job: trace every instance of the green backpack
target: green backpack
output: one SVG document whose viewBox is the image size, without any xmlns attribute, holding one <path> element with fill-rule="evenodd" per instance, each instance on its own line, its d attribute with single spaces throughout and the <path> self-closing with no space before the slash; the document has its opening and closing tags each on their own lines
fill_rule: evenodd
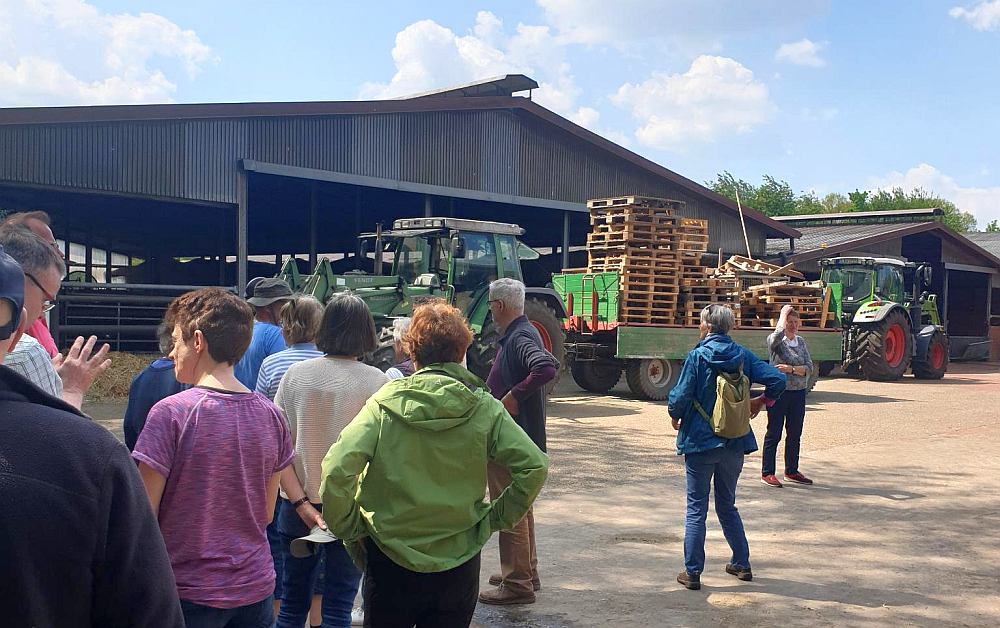
<svg viewBox="0 0 1000 628">
<path fill-rule="evenodd" d="M 716 372 L 716 388 L 717 396 L 711 417 L 698 402 L 694 401 L 695 408 L 710 425 L 715 435 L 719 437 L 728 439 L 739 438 L 750 432 L 750 420 L 751 416 L 750 399 L 750 383 L 747 377 L 743 374 L 741 362 L 737 373 Z"/>
</svg>

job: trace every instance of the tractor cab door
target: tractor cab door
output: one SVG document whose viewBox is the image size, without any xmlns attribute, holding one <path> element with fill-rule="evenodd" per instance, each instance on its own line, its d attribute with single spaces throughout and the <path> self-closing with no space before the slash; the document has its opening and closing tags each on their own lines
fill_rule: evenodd
<svg viewBox="0 0 1000 628">
<path fill-rule="evenodd" d="M 519 244 L 515 237 L 510 235 L 497 235 L 496 238 L 499 255 L 499 276 L 502 278 L 511 278 L 523 281 L 522 273 L 519 254 Z"/>
<path fill-rule="evenodd" d="M 901 270 L 894 266 L 885 265 L 877 267 L 875 294 L 882 299 L 902 304 L 907 300 L 905 289 L 903 276 Z"/>
<path fill-rule="evenodd" d="M 498 278 L 498 257 L 494 235 L 486 233 L 464 232 L 460 234 L 462 256 L 455 256 L 452 260 L 450 282 L 454 289 L 454 305 L 467 315 L 470 309 L 488 289 L 489 283 Z"/>
</svg>

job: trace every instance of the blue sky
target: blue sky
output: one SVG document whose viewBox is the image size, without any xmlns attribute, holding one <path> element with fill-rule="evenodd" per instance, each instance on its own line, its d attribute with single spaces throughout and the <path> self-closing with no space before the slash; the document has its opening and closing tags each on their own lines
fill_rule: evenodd
<svg viewBox="0 0 1000 628">
<path fill-rule="evenodd" d="M 258 3 L 215 1 L 0 0 L 0 106 L 124 103 L 331 100 L 391 97 L 510 72 L 525 72 L 543 85 L 533 96 L 539 103 L 700 183 L 725 170 L 756 183 L 764 173 L 789 182 L 796 191 L 841 192 L 882 186 L 925 187 L 977 215 L 981 228 L 1000 213 L 1000 0 L 877 2 L 817 0 L 527 0 L 520 2 L 302 2 Z"/>
</svg>

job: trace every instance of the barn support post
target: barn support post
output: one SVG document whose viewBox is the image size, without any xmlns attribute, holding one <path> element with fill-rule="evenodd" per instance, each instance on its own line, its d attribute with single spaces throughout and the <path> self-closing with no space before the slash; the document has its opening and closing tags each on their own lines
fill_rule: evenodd
<svg viewBox="0 0 1000 628">
<path fill-rule="evenodd" d="M 240 169 L 238 173 L 237 192 L 237 279 L 236 288 L 239 294 L 243 294 L 247 283 L 248 261 L 248 175 L 245 170 Z"/>
<path fill-rule="evenodd" d="M 310 191 L 309 238 L 309 262 L 310 272 L 315 272 L 318 260 L 317 245 L 317 213 L 318 191 L 317 183 L 312 181 Z"/>
<path fill-rule="evenodd" d="M 562 256 L 562 267 L 565 268 L 569 267 L 569 251 L 570 229 L 570 215 L 569 211 L 563 211 L 563 237 L 561 250 Z"/>
<path fill-rule="evenodd" d="M 433 214 L 433 200 L 431 196 L 424 194 L 424 217 L 431 217 Z"/>
</svg>

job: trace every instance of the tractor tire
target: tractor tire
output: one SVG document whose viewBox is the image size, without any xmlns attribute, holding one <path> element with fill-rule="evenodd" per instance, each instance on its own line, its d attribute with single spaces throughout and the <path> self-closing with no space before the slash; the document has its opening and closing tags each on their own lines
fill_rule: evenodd
<svg viewBox="0 0 1000 628">
<path fill-rule="evenodd" d="M 873 381 L 894 381 L 900 379 L 910 366 L 913 352 L 913 337 L 908 317 L 898 308 L 889 313 L 882 321 L 865 325 L 857 331 L 857 347 L 858 363 L 864 378 Z"/>
<path fill-rule="evenodd" d="M 947 335 L 940 331 L 936 331 L 931 338 L 926 355 L 921 359 L 914 358 L 912 365 L 912 372 L 917 379 L 941 379 L 947 370 L 949 361 L 949 341 Z"/>
<path fill-rule="evenodd" d="M 628 360 L 625 370 L 626 378 L 630 390 L 636 395 L 644 399 L 657 401 L 666 399 L 670 391 L 674 386 L 679 378 L 682 366 L 682 362 L 678 360 L 643 359 L 641 360 Z"/>
<path fill-rule="evenodd" d="M 555 378 L 546 385 L 546 392 L 550 394 L 560 378 L 561 370 L 565 360 L 565 336 L 558 318 L 553 310 L 541 301 L 533 299 L 526 299 L 524 309 L 525 315 L 539 333 L 544 348 L 553 355 L 559 363 Z M 467 353 L 467 362 L 469 370 L 485 381 L 488 376 L 497 352 L 500 335 L 499 330 L 492 318 L 488 316 L 480 333 L 474 340 Z"/>
<path fill-rule="evenodd" d="M 570 369 L 573 379 L 581 389 L 589 392 L 601 394 L 609 391 L 620 381 L 622 370 L 620 363 L 612 360 L 604 360 L 602 361 L 575 361 L 570 364 Z"/>
<path fill-rule="evenodd" d="M 825 377 L 829 376 L 836 367 L 837 367 L 838 363 L 833 361 L 821 361 L 818 366 L 818 375 L 821 377 Z"/>
</svg>

